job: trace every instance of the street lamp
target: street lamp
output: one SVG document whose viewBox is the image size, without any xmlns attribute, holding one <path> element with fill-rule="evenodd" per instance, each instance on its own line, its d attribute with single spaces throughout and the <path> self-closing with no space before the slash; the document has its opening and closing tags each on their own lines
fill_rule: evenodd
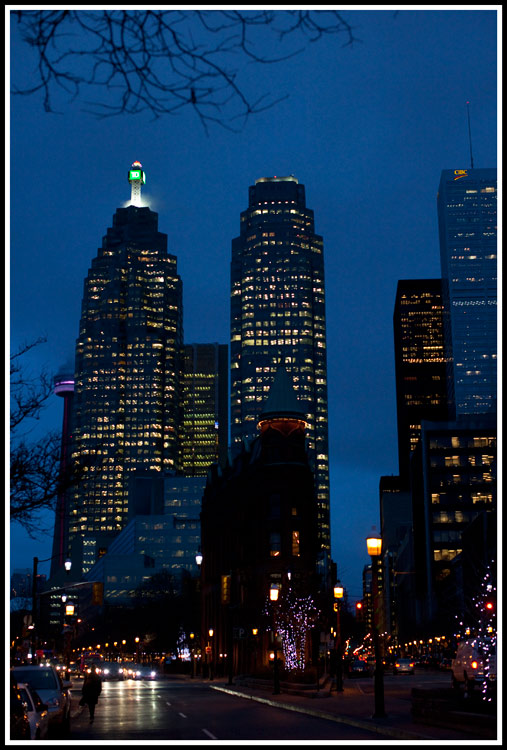
<svg viewBox="0 0 507 750">
<path fill-rule="evenodd" d="M 214 651 L 210 643 L 210 642 L 213 637 L 214 632 L 213 628 L 208 629 L 208 634 L 210 641 L 208 641 L 208 645 L 207 649 L 209 660 L 209 680 L 212 681 L 213 679 L 213 665 Z"/>
<path fill-rule="evenodd" d="M 270 600 L 273 604 L 273 638 L 274 660 L 273 671 L 274 685 L 273 694 L 276 695 L 280 694 L 279 672 L 278 667 L 277 642 L 276 619 L 276 603 L 278 602 L 279 594 L 279 586 L 272 582 L 270 589 Z"/>
<path fill-rule="evenodd" d="M 380 651 L 378 613 L 379 605 L 378 598 L 378 568 L 382 547 L 382 538 L 372 535 L 366 539 L 367 549 L 372 561 L 372 590 L 373 608 L 372 627 L 374 643 L 375 663 L 374 682 L 375 710 L 372 718 L 386 718 L 384 703 L 384 695 L 383 666 Z"/>
<path fill-rule="evenodd" d="M 39 558 L 35 556 L 33 560 L 32 587 L 32 664 L 36 658 L 36 630 L 35 626 L 36 614 L 37 584 L 38 566 L 39 562 L 49 562 L 60 555 L 57 554 L 43 560 L 39 560 Z M 67 574 L 69 574 L 72 564 L 71 560 L 67 559 L 64 564 Z"/>
<path fill-rule="evenodd" d="M 340 692 L 343 691 L 342 651 L 341 640 L 340 609 L 340 602 L 344 594 L 344 590 L 339 581 L 338 580 L 333 590 L 335 601 L 334 606 L 337 616 L 337 629 L 335 641 L 336 659 L 336 690 Z"/>
</svg>

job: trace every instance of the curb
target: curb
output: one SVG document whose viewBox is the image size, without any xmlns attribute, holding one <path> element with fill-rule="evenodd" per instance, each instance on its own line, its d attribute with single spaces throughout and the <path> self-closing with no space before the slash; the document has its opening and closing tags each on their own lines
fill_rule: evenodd
<svg viewBox="0 0 507 750">
<path fill-rule="evenodd" d="M 397 739 L 404 739 L 423 740 L 434 739 L 433 737 L 426 735 L 405 730 L 400 730 L 393 727 L 389 727 L 363 720 L 355 719 L 347 716 L 330 714 L 326 712 L 280 702 L 269 699 L 240 692 L 240 691 L 214 685 L 210 685 L 212 689 L 232 695 L 252 700 L 279 708 L 309 715 L 335 722 L 349 725 L 375 732 L 379 734 Z"/>
</svg>

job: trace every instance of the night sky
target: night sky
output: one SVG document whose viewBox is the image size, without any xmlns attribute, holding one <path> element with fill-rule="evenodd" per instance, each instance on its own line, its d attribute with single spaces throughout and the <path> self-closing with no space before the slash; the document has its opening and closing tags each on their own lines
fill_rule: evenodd
<svg viewBox="0 0 507 750">
<path fill-rule="evenodd" d="M 228 342 L 231 240 L 239 234 L 240 212 L 247 208 L 249 186 L 259 177 L 293 175 L 305 185 L 307 205 L 315 212 L 315 231 L 324 238 L 327 330 L 332 556 L 352 601 L 362 596 L 362 567 L 369 562 L 364 539 L 375 524 L 379 530 L 379 476 L 398 473 L 392 316 L 398 279 L 440 277 L 436 199 L 441 170 L 471 167 L 466 104 L 469 100 L 475 168 L 497 166 L 497 6 L 476 10 L 469 10 L 343 11 L 361 42 L 343 47 L 344 37 L 330 36 L 308 46 L 302 54 L 272 66 L 245 65 L 237 80 L 251 95 L 289 96 L 265 112 L 251 116 L 238 134 L 214 126 L 207 135 L 190 109 L 154 121 L 148 113 L 99 120 L 82 111 L 84 100 L 59 100 L 59 114 L 44 113 L 41 95 L 10 99 L 10 326 L 11 350 L 46 334 L 48 341 L 25 359 L 34 374 L 43 367 L 53 373 L 73 362 L 85 276 L 116 209 L 131 197 L 126 174 L 133 160 L 140 160 L 148 178 L 144 193 L 159 216 L 159 230 L 168 234 L 168 251 L 176 255 L 183 284 L 185 342 Z M 35 542 L 16 526 L 11 531 L 11 565 L 31 569 L 33 556 L 51 556 L 52 518 L 44 517 L 49 530 Z M 16 36 L 11 39 L 12 76 L 27 79 L 35 61 Z M 61 428 L 63 401 L 54 396 L 34 432 Z M 48 572 L 49 564 L 40 564 L 39 571 Z"/>
</svg>

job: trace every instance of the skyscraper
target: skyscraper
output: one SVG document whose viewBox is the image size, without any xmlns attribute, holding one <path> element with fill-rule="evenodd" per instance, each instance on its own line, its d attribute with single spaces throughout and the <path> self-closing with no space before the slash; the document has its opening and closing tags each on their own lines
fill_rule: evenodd
<svg viewBox="0 0 507 750">
<path fill-rule="evenodd" d="M 184 355 L 182 385 L 182 411 L 180 472 L 186 476 L 206 476 L 210 465 L 216 462 L 224 465 L 227 458 L 228 446 L 228 346 L 214 343 L 208 344 L 188 344 L 184 346 Z"/>
<path fill-rule="evenodd" d="M 238 454 L 243 441 L 249 442 L 256 437 L 258 419 L 278 366 L 283 365 L 291 377 L 298 399 L 306 414 L 309 454 L 315 474 L 320 544 L 323 549 L 330 550 L 326 340 L 323 248 L 323 238 L 315 233 L 313 211 L 305 206 L 305 187 L 293 176 L 259 178 L 249 189 L 249 205 L 240 217 L 240 236 L 232 240 L 231 287 L 231 439 L 233 453 Z"/>
<path fill-rule="evenodd" d="M 132 204 L 117 210 L 85 280 L 79 334 L 76 345 L 74 409 L 73 462 L 85 474 L 73 493 L 69 533 L 69 541 L 74 562 L 81 555 L 83 573 L 106 551 L 110 541 L 127 523 L 129 478 L 137 471 L 157 473 L 177 469 L 182 334 L 182 284 L 177 272 L 177 259 L 167 252 L 167 235 L 158 231 L 158 215 L 142 204 L 140 190 L 146 176 L 136 161 L 128 176 L 132 186 Z"/>
<path fill-rule="evenodd" d="M 446 358 L 449 364 L 448 379 L 452 410 L 451 415 L 488 413 L 496 411 L 497 299 L 497 177 L 496 168 L 443 170 L 438 195 L 438 209 L 441 264 L 443 287 Z"/>
<path fill-rule="evenodd" d="M 408 478 L 410 456 L 420 436 L 422 419 L 438 420 L 447 418 L 446 366 L 444 352 L 443 309 L 440 279 L 424 279 L 420 280 L 402 280 L 398 282 L 393 320 L 395 360 L 398 439 L 399 472 L 406 485 Z"/>
</svg>

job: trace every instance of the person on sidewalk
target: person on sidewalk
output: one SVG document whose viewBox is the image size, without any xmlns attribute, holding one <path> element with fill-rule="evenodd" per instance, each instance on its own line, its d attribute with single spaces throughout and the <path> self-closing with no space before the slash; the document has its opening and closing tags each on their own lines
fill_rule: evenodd
<svg viewBox="0 0 507 750">
<path fill-rule="evenodd" d="M 90 672 L 86 674 L 82 690 L 82 698 L 79 705 L 88 704 L 90 719 L 90 724 L 94 722 L 95 707 L 102 689 L 102 683 L 99 675 L 97 671 L 97 667 L 93 666 Z"/>
</svg>

